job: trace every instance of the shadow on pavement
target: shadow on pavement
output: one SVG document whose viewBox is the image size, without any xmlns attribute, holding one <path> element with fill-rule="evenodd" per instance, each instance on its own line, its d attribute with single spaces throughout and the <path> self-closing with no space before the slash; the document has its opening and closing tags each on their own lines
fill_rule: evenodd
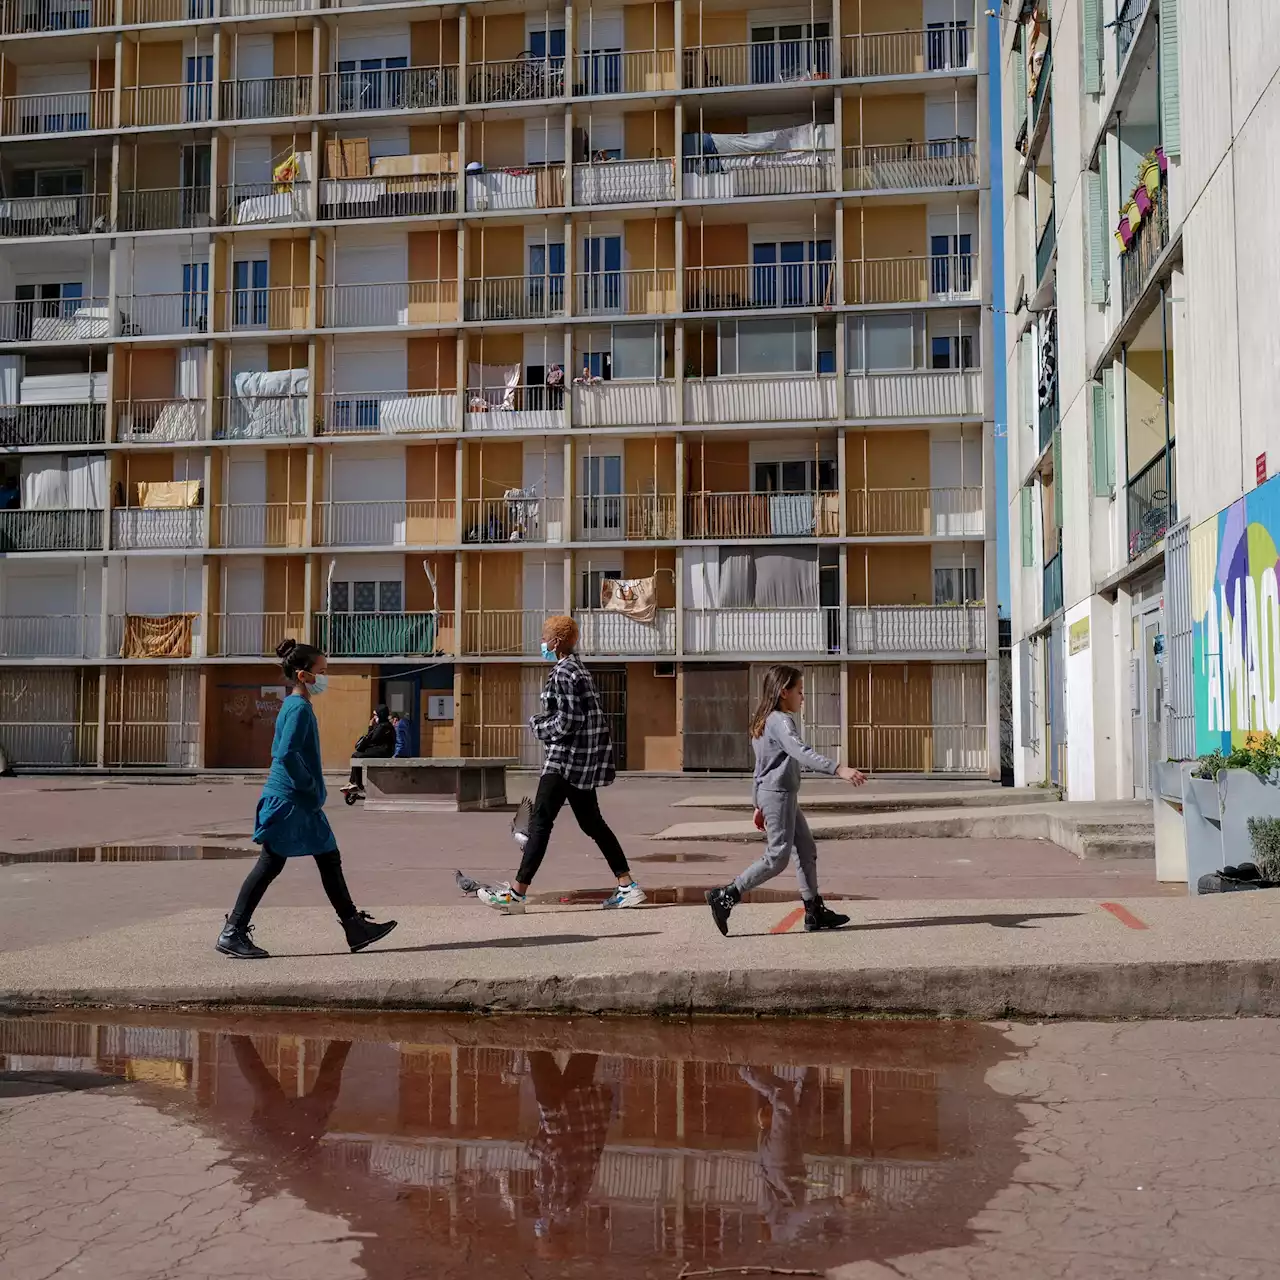
<svg viewBox="0 0 1280 1280">
<path fill-rule="evenodd" d="M 438 951 L 459 951 L 504 948 L 514 949 L 588 943 L 627 938 L 661 936 L 657 930 L 599 935 L 566 934 L 531 937 L 513 937 L 426 944 L 415 947 L 380 947 L 366 954 L 408 954 Z M 272 952 L 272 958 L 281 959 L 287 958 L 308 959 L 324 956 L 346 956 L 348 951 L 325 953 L 287 953 Z"/>
</svg>

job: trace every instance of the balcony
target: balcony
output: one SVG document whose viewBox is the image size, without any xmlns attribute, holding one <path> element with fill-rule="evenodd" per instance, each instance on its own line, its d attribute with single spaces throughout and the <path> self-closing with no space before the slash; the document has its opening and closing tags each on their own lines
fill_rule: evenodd
<svg viewBox="0 0 1280 1280">
<path fill-rule="evenodd" d="M 277 646 L 285 637 L 301 637 L 305 628 L 305 616 L 300 613 L 229 613 L 213 615 L 209 618 L 211 634 L 209 649 L 211 654 L 224 657 L 274 657 Z"/>
<path fill-rule="evenodd" d="M 25 94 L 7 97 L 0 101 L 0 128 L 6 137 L 24 137 L 80 133 L 112 127 L 112 89 L 86 89 L 68 92 Z"/>
<path fill-rule="evenodd" d="M 846 146 L 844 154 L 844 187 L 852 191 L 899 191 L 941 189 L 976 185 L 978 180 L 978 159 L 972 139 L 957 138 L 870 146 Z"/>
<path fill-rule="evenodd" d="M 319 182 L 319 219 L 326 220 L 415 217 L 455 212 L 457 205 L 457 174 L 446 171 L 436 173 L 375 175 L 363 177 L 327 178 Z"/>
<path fill-rule="evenodd" d="M 840 609 L 833 607 L 688 609 L 684 611 L 684 652 L 690 654 L 761 656 L 840 653 Z"/>
<path fill-rule="evenodd" d="M 1035 257 L 1037 287 L 1044 281 L 1056 252 L 1056 220 L 1054 207 L 1051 202 L 1047 220 L 1038 238 Z"/>
<path fill-rule="evenodd" d="M 1048 448 L 1059 422 L 1058 387 L 1056 370 L 1051 390 L 1047 397 L 1042 395 L 1038 403 L 1037 413 L 1038 427 L 1038 444 L 1040 453 Z"/>
<path fill-rule="evenodd" d="M 689 266 L 685 272 L 685 309 L 689 311 L 716 312 L 762 309 L 829 307 L 835 303 L 836 272 L 832 262 L 810 262 L 741 266 Z"/>
<path fill-rule="evenodd" d="M 1044 565 L 1043 571 L 1042 608 L 1042 617 L 1047 619 L 1063 609 L 1063 579 L 1061 550 Z"/>
<path fill-rule="evenodd" d="M 313 627 L 317 645 L 331 657 L 364 658 L 385 658 L 403 656 L 423 657 L 452 651 L 453 617 L 451 612 L 373 613 L 324 613 L 313 616 Z"/>
<path fill-rule="evenodd" d="M 1150 0 L 1122 0 L 1117 9 L 1117 14 L 1115 22 L 1117 54 L 1116 64 L 1118 69 L 1122 67 L 1148 7 Z"/>
<path fill-rule="evenodd" d="M 296 181 L 286 185 L 272 182 L 231 184 L 226 185 L 221 217 L 223 225 L 249 225 L 293 223 L 310 221 L 311 215 L 310 182 Z"/>
<path fill-rule="evenodd" d="M 273 119 L 308 116 L 312 111 L 311 92 L 312 81 L 310 75 L 289 75 L 260 78 L 236 79 L 222 83 L 220 102 L 222 119 L 229 120 Z"/>
<path fill-rule="evenodd" d="M 205 400 L 201 399 L 159 399 L 119 402 L 116 406 L 115 436 L 119 442 L 133 444 L 189 442 L 205 438 L 207 417 Z"/>
<path fill-rule="evenodd" d="M 470 321 L 528 320 L 563 316 L 566 312 L 565 276 L 561 275 L 522 275 L 506 277 L 474 278 L 465 281 L 464 318 Z"/>
<path fill-rule="evenodd" d="M 101 509 L 11 509 L 0 511 L 0 553 L 39 552 L 100 551 L 103 547 L 103 513 Z"/>
<path fill-rule="evenodd" d="M 647 425 L 670 425 L 676 422 L 676 389 L 673 381 L 615 381 L 598 380 L 588 384 L 574 384 L 571 389 L 574 426 L 591 427 Z"/>
<path fill-rule="evenodd" d="M 123 317 L 120 331 L 127 336 L 140 336 L 206 334 L 208 330 L 208 293 L 202 291 L 194 292 L 122 296 L 117 301 Z"/>
<path fill-rule="evenodd" d="M 204 546 L 205 517 L 202 509 L 165 509 L 117 508 L 111 512 L 111 545 L 114 550 L 198 549 Z"/>
<path fill-rule="evenodd" d="M 765 376 L 736 375 L 685 381 L 685 422 L 694 425 L 724 423 L 829 421 L 838 417 L 837 380 L 833 374 L 814 377 L 780 375 Z"/>
<path fill-rule="evenodd" d="M 1174 445 L 1171 441 L 1167 451 L 1163 449 L 1134 476 L 1129 479 L 1127 486 L 1128 520 L 1128 557 L 1134 560 L 1162 540 L 1170 526 L 1177 523 L 1176 476 Z"/>
<path fill-rule="evenodd" d="M 79 297 L 70 299 L 49 299 L 0 302 L 0 343 L 77 343 L 110 337 L 112 329 L 107 299 Z"/>
<path fill-rule="evenodd" d="M 298 394 L 260 395 L 245 394 L 218 397 L 219 416 L 215 439 L 265 439 L 283 437 L 303 437 L 309 434 L 307 415 L 307 396 Z"/>
<path fill-rule="evenodd" d="M 847 78 L 876 78 L 944 74 L 973 68 L 974 50 L 972 27 L 958 23 L 947 28 L 861 34 L 844 37 L 842 48 L 842 73 Z"/>
<path fill-rule="evenodd" d="M 127 188 L 120 191 L 118 210 L 118 229 L 122 231 L 139 232 L 185 228 L 204 228 L 212 224 L 209 187 L 193 187 L 136 190 Z"/>
<path fill-rule="evenodd" d="M 215 506 L 215 545 L 227 548 L 300 547 L 305 545 L 306 504 L 302 502 L 269 502 L 265 503 L 226 503 Z"/>
<path fill-rule="evenodd" d="M 466 209 L 470 212 L 494 212 L 560 208 L 564 206 L 565 169 L 560 163 L 517 168 L 487 170 L 483 172 L 468 172 L 465 176 L 465 191 Z"/>
<path fill-rule="evenodd" d="M 810 149 L 686 157 L 683 161 L 683 195 L 685 199 L 718 201 L 745 198 L 806 194 L 834 191 L 839 187 L 836 168 L 836 152 L 832 149 Z"/>
<path fill-rule="evenodd" d="M 576 58 L 573 91 L 575 97 L 671 91 L 675 89 L 675 49 L 658 49 L 579 54 Z"/>
<path fill-rule="evenodd" d="M 850 373 L 846 379 L 846 414 L 851 419 L 895 419 L 924 420 L 939 418 L 959 418 L 980 420 L 984 413 L 984 391 L 982 373 L 978 368 L 960 371 L 923 371 L 896 373 Z"/>
<path fill-rule="evenodd" d="M 458 70 L 456 66 L 424 66 L 386 69 L 328 72 L 321 76 L 322 113 L 327 114 L 361 114 L 415 110 L 453 106 L 457 104 Z"/>
<path fill-rule="evenodd" d="M 637 495 L 581 495 L 575 500 L 576 540 L 592 542 L 613 542 L 671 540 L 676 537 L 676 499 L 674 495 L 641 494 Z"/>
<path fill-rule="evenodd" d="M 563 57 L 538 58 L 525 54 L 518 59 L 474 62 L 468 64 L 470 75 L 467 88 L 468 102 L 474 104 L 535 101 L 563 97 L 565 90 L 565 69 Z"/>
<path fill-rule="evenodd" d="M 983 605 L 924 606 L 851 606 L 848 610 L 846 652 L 856 654 L 924 655 L 986 653 L 986 611 Z"/>
<path fill-rule="evenodd" d="M 0 448 L 47 446 L 70 446 L 100 444 L 104 441 L 105 407 L 102 403 L 45 404 L 20 404 L 0 405 Z"/>
<path fill-rule="evenodd" d="M 837 493 L 826 491 L 802 493 L 687 493 L 684 502 L 684 537 L 688 539 L 718 541 L 741 539 L 839 537 L 839 498 Z"/>
<path fill-rule="evenodd" d="M 653 621 L 648 624 L 616 612 L 601 610 L 575 610 L 573 615 L 579 627 L 578 653 L 589 657 L 643 657 L 667 655 L 674 656 L 676 649 L 676 610 L 659 608 Z"/>
<path fill-rule="evenodd" d="M 162 662 L 202 656 L 204 645 L 198 630 L 199 615 L 188 612 L 176 612 L 167 614 L 132 613 L 108 617 L 108 656 Z"/>
<path fill-rule="evenodd" d="M 499 609 L 467 610 L 463 616 L 463 642 L 461 652 L 469 656 L 541 656 L 542 629 L 547 617 L 547 610 Z"/>
<path fill-rule="evenodd" d="M 126 128 L 201 123 L 211 122 L 213 115 L 213 86 L 211 82 L 206 83 L 124 86 L 121 91 L 120 124 Z"/>
<path fill-rule="evenodd" d="M 983 537 L 985 530 L 983 491 L 981 486 L 935 488 L 874 488 L 852 489 L 848 492 L 849 533 L 853 536 L 882 537 Z"/>
<path fill-rule="evenodd" d="M 553 544 L 565 542 L 564 510 L 566 501 L 561 497 L 528 497 L 521 491 L 514 491 L 518 496 L 495 498 L 467 498 L 463 505 L 463 541 L 470 543 L 503 543 L 522 542 Z"/>
<path fill-rule="evenodd" d="M 266 330 L 289 331 L 310 326 L 309 288 L 304 285 L 285 285 L 260 288 L 252 287 L 219 292 L 217 296 L 217 315 L 218 327 L 233 330 Z"/>
<path fill-rule="evenodd" d="M 976 300 L 979 286 L 977 254 L 968 253 L 853 260 L 845 264 L 845 304 L 864 305 Z"/>
<path fill-rule="evenodd" d="M 0 8 L 0 34 L 44 34 L 85 29 L 93 27 L 109 27 L 115 23 L 115 5 L 113 0 L 22 0 L 22 2 L 7 4 Z"/>
<path fill-rule="evenodd" d="M 1168 192 L 1166 173 L 1161 172 L 1157 189 L 1150 197 L 1151 207 L 1121 257 L 1122 291 L 1122 311 L 1127 314 L 1144 292 L 1154 267 L 1169 243 Z"/>
<path fill-rule="evenodd" d="M 327 501 L 316 504 L 313 543 L 318 546 L 343 547 L 388 547 L 433 546 L 453 543 L 456 538 L 456 504 L 452 498 L 420 500 Z"/>
<path fill-rule="evenodd" d="M 458 319 L 458 292 L 456 279 L 431 281 L 413 281 L 397 283 L 364 283 L 329 286 L 321 295 L 320 326 L 329 329 L 391 328 L 420 324 L 452 324 Z"/>
<path fill-rule="evenodd" d="M 676 274 L 674 268 L 587 272 L 576 275 L 575 315 L 586 316 L 619 315 L 663 315 L 676 310 Z"/>
<path fill-rule="evenodd" d="M 466 432 L 484 432 L 510 430 L 541 432 L 559 430 L 565 426 L 565 395 L 563 386 L 509 384 L 468 389 L 464 423 Z"/>
<path fill-rule="evenodd" d="M 675 161 L 671 157 L 574 164 L 573 169 L 573 199 L 576 206 L 646 204 L 675 200 Z"/>
<path fill-rule="evenodd" d="M 17 238 L 104 233 L 110 230 L 110 196 L 104 192 L 64 195 L 0 198 L 0 237 Z"/>
<path fill-rule="evenodd" d="M 0 657 L 8 659 L 96 658 L 100 655 L 101 640 L 100 631 L 101 619 L 96 615 L 0 616 Z"/>
<path fill-rule="evenodd" d="M 396 391 L 325 394 L 318 431 L 326 435 L 390 435 L 432 433 L 458 430 L 459 400 L 456 391 Z"/>
<path fill-rule="evenodd" d="M 685 89 L 703 89 L 736 86 L 755 86 L 806 83 L 830 79 L 832 74 L 832 40 L 827 35 L 816 35 L 808 38 L 741 44 L 716 44 L 690 48 L 684 50 L 683 81 Z"/>
<path fill-rule="evenodd" d="M 1035 84 L 1032 99 L 1032 114 L 1033 126 L 1038 129 L 1040 124 L 1042 111 L 1049 97 L 1049 88 L 1051 83 L 1052 61 L 1052 53 L 1051 48 L 1045 47 L 1041 69 Z"/>
<path fill-rule="evenodd" d="M 964 776 L 985 775 L 988 768 L 988 745 L 986 724 L 884 724 L 851 726 L 847 741 L 847 761 L 852 767 L 871 772 L 945 774 Z"/>
</svg>

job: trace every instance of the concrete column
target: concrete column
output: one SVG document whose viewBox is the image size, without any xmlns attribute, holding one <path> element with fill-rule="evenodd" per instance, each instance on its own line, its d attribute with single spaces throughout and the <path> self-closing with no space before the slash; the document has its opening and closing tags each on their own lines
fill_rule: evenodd
<svg viewBox="0 0 1280 1280">
<path fill-rule="evenodd" d="M 99 666 L 97 675 L 98 683 L 98 706 L 95 751 L 95 763 L 98 768 L 105 768 L 106 742 L 106 717 L 108 686 L 108 668 Z M 102 614 L 104 634 L 105 632 L 105 599 Z M 105 653 L 105 647 L 101 652 Z"/>
<path fill-rule="evenodd" d="M 462 433 L 465 429 L 467 406 L 467 334 L 465 330 L 458 330 L 455 344 L 456 358 L 455 374 L 458 395 L 455 413 L 455 428 L 459 431 L 458 464 L 461 468 Z M 461 488 L 457 494 L 461 499 Z"/>
<path fill-rule="evenodd" d="M 675 144 L 676 156 L 674 162 L 674 190 L 675 198 L 678 202 L 683 199 L 683 168 L 682 141 L 685 130 L 684 123 L 684 104 L 682 99 L 677 99 L 675 105 Z M 677 76 L 679 76 L 681 56 L 679 51 L 680 33 L 677 25 Z M 679 11 L 679 0 L 677 0 L 677 14 Z"/>
<path fill-rule="evenodd" d="M 458 101 L 461 106 L 467 104 L 468 60 L 469 55 L 468 40 L 468 12 L 464 4 L 458 11 L 459 33 Z"/>
<path fill-rule="evenodd" d="M 682 89 L 684 82 L 684 23 L 683 0 L 674 0 L 674 33 L 675 85 L 677 90 Z M 681 135 L 678 127 L 676 135 L 677 154 L 681 143 Z M 677 198 L 679 198 L 679 188 L 677 188 Z M 681 106 L 677 103 L 678 112 Z"/>
<path fill-rule="evenodd" d="M 577 534 L 576 505 L 575 464 L 574 441 L 570 435 L 564 441 L 563 464 L 563 485 L 565 508 L 561 529 L 565 531 L 566 541 L 572 541 Z M 572 597 L 566 593 L 566 601 L 571 603 Z M 566 587 L 572 586 L 570 578 L 566 583 Z M 572 570 L 566 570 L 570 575 Z"/>
<path fill-rule="evenodd" d="M 214 27 L 212 54 L 213 75 L 211 91 L 211 119 L 214 123 L 221 119 L 221 92 L 223 57 L 223 30 L 220 25 Z M 217 139 L 215 134 L 215 146 Z"/>
<path fill-rule="evenodd" d="M 563 334 L 562 366 L 564 373 L 563 381 L 564 397 L 564 425 L 567 429 L 573 426 L 572 407 L 572 380 L 574 373 L 573 333 L 571 327 L 566 327 Z M 569 491 L 566 486 L 566 500 Z"/>
<path fill-rule="evenodd" d="M 458 545 L 462 546 L 466 520 L 465 508 L 464 483 L 464 452 L 466 445 L 466 441 L 460 438 L 455 449 L 455 492 L 457 496 L 455 540 Z"/>
<path fill-rule="evenodd" d="M 466 211 L 466 167 L 469 157 L 469 121 L 463 116 L 458 121 L 458 163 L 456 208 L 460 216 Z M 459 223 L 458 232 L 458 241 L 461 246 L 465 224 Z M 459 279 L 459 304 L 461 307 L 462 289 L 462 278 L 460 274 Z"/>
</svg>

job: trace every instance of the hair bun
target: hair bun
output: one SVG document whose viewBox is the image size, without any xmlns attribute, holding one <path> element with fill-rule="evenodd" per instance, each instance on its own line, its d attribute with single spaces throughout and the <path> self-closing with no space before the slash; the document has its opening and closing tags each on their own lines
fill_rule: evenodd
<svg viewBox="0 0 1280 1280">
<path fill-rule="evenodd" d="M 283 661 L 287 660 L 297 647 L 297 641 L 292 638 L 285 638 L 276 647 L 275 652 L 278 658 Z"/>
</svg>

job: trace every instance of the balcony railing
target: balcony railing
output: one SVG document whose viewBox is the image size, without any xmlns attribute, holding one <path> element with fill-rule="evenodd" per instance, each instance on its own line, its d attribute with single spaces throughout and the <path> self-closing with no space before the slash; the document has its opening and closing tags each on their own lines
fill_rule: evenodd
<svg viewBox="0 0 1280 1280">
<path fill-rule="evenodd" d="M 868 78 L 918 75 L 924 73 L 943 73 L 972 68 L 975 49 L 970 25 L 957 23 L 949 26 L 927 30 L 874 33 L 846 36 L 842 48 L 843 75 L 850 78 Z"/>
<path fill-rule="evenodd" d="M 103 546 L 103 513 L 101 509 L 13 509 L 0 511 L 0 552 L 83 551 L 101 550 Z"/>
<path fill-rule="evenodd" d="M 135 613 L 111 615 L 107 618 L 108 638 L 107 656 L 159 662 L 203 656 L 204 644 L 199 617 L 185 617 L 185 611 L 176 609 L 168 613 Z"/>
<path fill-rule="evenodd" d="M 124 86 L 121 92 L 121 126 L 126 127 L 138 127 L 207 122 L 213 119 L 213 86 L 211 82 L 206 83 Z"/>
<path fill-rule="evenodd" d="M 675 424 L 677 404 L 674 381 L 614 381 L 596 380 L 589 384 L 575 384 L 571 387 L 573 424 L 586 427 Z"/>
<path fill-rule="evenodd" d="M 137 232 L 169 229 L 207 227 L 211 222 L 209 186 L 196 187 L 138 190 L 122 189 L 119 196 L 118 225 L 120 230 Z"/>
<path fill-rule="evenodd" d="M 115 0 L 21 0 L 21 3 L 9 3 L 0 8 L 0 34 L 50 33 L 112 26 L 115 21 Z"/>
<path fill-rule="evenodd" d="M 916 190 L 976 185 L 978 178 L 978 161 L 974 142 L 966 137 L 871 146 L 846 146 L 844 157 L 845 188 L 849 190 Z"/>
<path fill-rule="evenodd" d="M 536 656 L 540 654 L 542 631 L 547 615 L 547 610 L 505 610 L 486 609 L 466 611 L 463 616 L 462 653 L 474 656 Z"/>
<path fill-rule="evenodd" d="M 223 396 L 218 399 L 219 420 L 214 438 L 223 439 L 263 439 L 281 437 L 300 437 L 310 434 L 306 413 L 307 399 L 305 395 L 286 395 L 261 396 Z"/>
<path fill-rule="evenodd" d="M 687 199 L 723 200 L 782 195 L 795 195 L 836 190 L 838 186 L 835 150 L 812 150 L 770 151 L 747 155 L 718 155 L 687 157 L 683 160 L 683 196 Z"/>
<path fill-rule="evenodd" d="M 467 498 L 463 506 L 463 540 L 469 543 L 508 543 L 513 542 L 560 543 L 566 540 L 564 521 L 565 500 L 561 497 L 520 497 Z"/>
<path fill-rule="evenodd" d="M 270 77 L 229 80 L 221 85 L 221 115 L 224 120 L 237 120 L 280 118 L 311 115 L 311 75 L 288 75 Z"/>
<path fill-rule="evenodd" d="M 1127 487 L 1129 541 L 1129 560 L 1135 559 L 1163 539 L 1169 527 L 1177 522 L 1176 477 L 1174 445 L 1171 441 L 1167 451 L 1163 449 L 1133 477 L 1129 479 Z"/>
<path fill-rule="evenodd" d="M 1143 220 L 1128 247 L 1121 255 L 1122 289 L 1122 304 L 1125 314 L 1138 301 L 1146 287 L 1153 269 L 1169 242 L 1168 191 L 1165 175 L 1161 173 L 1160 184 L 1151 199 L 1152 207 Z"/>
<path fill-rule="evenodd" d="M 164 443 L 192 441 L 204 438 L 206 433 L 206 402 L 202 399 L 160 399 L 156 400 L 137 400 L 117 403 L 115 430 L 117 440 L 124 443 Z"/>
<path fill-rule="evenodd" d="M 456 538 L 456 505 L 453 498 L 421 500 L 328 501 L 316 504 L 313 542 L 320 546 L 386 547 L 431 546 L 454 542 Z"/>
<path fill-rule="evenodd" d="M 299 501 L 289 502 L 241 503 L 220 504 L 215 509 L 215 545 L 228 548 L 301 547 L 305 545 L 306 503 Z"/>
<path fill-rule="evenodd" d="M 573 197 L 575 205 L 649 204 L 675 199 L 674 158 L 652 158 L 652 159 L 620 160 L 574 164 L 573 169 Z"/>
<path fill-rule="evenodd" d="M 372 657 L 427 656 L 452 651 L 453 614 L 449 612 L 371 613 L 336 613 L 315 614 L 312 625 L 317 645 L 331 657 Z"/>
<path fill-rule="evenodd" d="M 0 198 L 0 237 L 19 238 L 60 235 L 79 235 L 108 232 L 110 228 L 110 196 L 104 193 Z"/>
<path fill-rule="evenodd" d="M 1048 92 L 1051 82 L 1052 60 L 1052 48 L 1046 47 L 1039 75 L 1035 83 L 1032 101 L 1032 117 L 1034 124 L 1038 126 L 1042 110 L 1048 97 Z"/>
<path fill-rule="evenodd" d="M 6 136 L 32 136 L 77 133 L 99 129 L 109 129 L 112 125 L 112 89 L 70 91 L 72 92 L 27 94 L 4 98 L 0 105 L 0 126 Z"/>
<path fill-rule="evenodd" d="M 209 648 L 212 654 L 225 657 L 260 657 L 273 656 L 279 643 L 286 637 L 300 637 L 304 631 L 305 617 L 300 613 L 228 613 L 210 616 L 211 639 Z"/>
<path fill-rule="evenodd" d="M 411 217 L 455 212 L 457 204 L 457 174 L 449 172 L 393 175 L 323 179 L 319 185 L 319 218 L 323 220 Z"/>
<path fill-rule="evenodd" d="M 466 173 L 466 209 L 471 212 L 528 210 L 561 208 L 564 204 L 565 172 L 563 164 L 545 164 L 519 168 L 490 170 Z"/>
<path fill-rule="evenodd" d="M 825 491 L 802 493 L 700 493 L 685 495 L 684 536 L 689 539 L 721 541 L 733 539 L 839 537 L 839 494 Z"/>
<path fill-rule="evenodd" d="M 465 283 L 465 319 L 470 320 L 518 320 L 543 319 L 566 314 L 565 276 L 561 275 L 523 275 L 519 276 L 468 279 Z"/>
<path fill-rule="evenodd" d="M 251 287 L 218 292 L 218 327 L 232 329 L 292 330 L 309 326 L 309 290 L 307 286 L 285 285 L 285 286 Z"/>
<path fill-rule="evenodd" d="M 164 509 L 118 508 L 112 511 L 111 538 L 113 549 L 124 550 L 174 549 L 199 548 L 204 545 L 204 511 L 199 509 Z"/>
<path fill-rule="evenodd" d="M 104 441 L 105 405 L 101 403 L 78 403 L 74 404 L 0 404 L 0 448 L 100 444 Z"/>
<path fill-rule="evenodd" d="M 585 316 L 608 315 L 663 315 L 676 309 L 676 278 L 674 269 L 658 268 L 654 269 L 582 272 L 576 276 L 575 314 Z"/>
<path fill-rule="evenodd" d="M 685 609 L 683 646 L 686 653 L 737 655 L 833 654 L 840 652 L 840 610 L 835 607 Z"/>
<path fill-rule="evenodd" d="M 1063 608 L 1063 581 L 1061 552 L 1059 551 L 1043 567 L 1042 617 L 1049 618 Z"/>
<path fill-rule="evenodd" d="M 683 80 L 685 89 L 698 89 L 737 86 L 803 83 L 830 79 L 832 75 L 832 40 L 826 36 L 763 42 L 705 45 L 684 50 Z"/>
<path fill-rule="evenodd" d="M 961 724 L 851 725 L 847 741 L 846 753 L 850 766 L 870 772 L 950 774 L 969 776 L 986 774 L 988 767 L 988 746 L 986 725 Z"/>
<path fill-rule="evenodd" d="M 846 652 L 892 654 L 982 653 L 986 651 L 986 611 L 983 605 L 944 606 L 917 605 L 913 606 L 852 606 L 848 609 Z"/>
<path fill-rule="evenodd" d="M 121 327 L 123 333 L 129 336 L 208 333 L 208 294 L 204 290 L 197 292 L 172 293 L 125 296 L 118 299 L 118 305 L 124 318 Z"/>
<path fill-rule="evenodd" d="M 513 386 L 501 385 L 468 388 L 464 428 L 469 432 L 512 430 L 541 431 L 556 430 L 565 426 L 565 387 L 521 384 Z"/>
<path fill-rule="evenodd" d="M 1035 257 L 1037 286 L 1044 281 L 1056 249 L 1056 219 L 1054 207 L 1051 202 L 1046 223 L 1038 238 Z"/>
<path fill-rule="evenodd" d="M 1149 4 L 1149 0 L 1123 0 L 1117 10 L 1117 15 L 1115 23 L 1117 52 L 1117 68 L 1122 67 Z"/>
<path fill-rule="evenodd" d="M 627 541 L 670 540 L 676 537 L 676 499 L 674 495 L 643 494 L 639 495 L 579 495 L 575 501 L 576 537 L 583 541 Z"/>
<path fill-rule="evenodd" d="M 784 422 L 832 420 L 838 416 L 837 379 L 832 375 L 810 376 L 769 376 L 735 375 L 685 381 L 685 421 L 693 425 L 729 422 Z"/>
<path fill-rule="evenodd" d="M 453 323 L 458 315 L 457 280 L 442 280 L 393 283 L 366 283 L 329 286 L 321 296 L 322 309 L 320 319 L 321 327 L 333 329 L 397 327 L 415 324 Z"/>
<path fill-rule="evenodd" d="M 675 89 L 675 49 L 643 50 L 582 53 L 576 56 L 573 92 L 575 97 L 639 93 Z M 584 28 L 583 39 L 589 38 Z"/>
<path fill-rule="evenodd" d="M 573 615 L 579 626 L 578 653 L 588 656 L 627 657 L 634 656 L 674 655 L 676 651 L 676 610 L 668 608 L 658 610 L 653 622 L 646 623 L 616 612 L 601 610 L 575 610 Z"/>
<path fill-rule="evenodd" d="M 89 658 L 99 656 L 101 638 L 99 617 L 95 615 L 0 616 L 0 658 Z"/>
<path fill-rule="evenodd" d="M 981 369 L 952 371 L 924 370 L 900 373 L 851 373 L 846 379 L 846 413 L 850 419 L 882 419 L 903 418 L 917 420 L 945 417 L 981 419 L 984 409 L 984 393 Z"/>
<path fill-rule="evenodd" d="M 1041 452 L 1048 447 L 1059 422 L 1058 385 L 1055 371 L 1050 395 L 1045 399 L 1039 401 L 1037 409 L 1038 427 L 1038 445 Z"/>
<path fill-rule="evenodd" d="M 322 111 L 326 114 L 362 113 L 413 110 L 452 106 L 457 104 L 458 70 L 456 66 L 417 67 L 329 72 L 322 75 Z"/>
<path fill-rule="evenodd" d="M 222 222 L 229 225 L 249 225 L 308 221 L 311 217 L 310 183 L 295 181 L 287 185 L 270 182 L 230 184 L 225 187 L 225 197 L 222 207 Z"/>
<path fill-rule="evenodd" d="M 537 58 L 527 54 L 517 59 L 469 63 L 467 95 L 469 103 L 523 102 L 562 97 L 565 91 L 565 61 L 563 57 Z"/>
<path fill-rule="evenodd" d="M 855 260 L 846 263 L 845 282 L 845 302 L 852 305 L 920 302 L 972 298 L 978 286 L 978 255 L 971 253 Z"/>
<path fill-rule="evenodd" d="M 836 267 L 830 262 L 805 263 L 740 266 L 690 266 L 685 271 L 685 309 L 692 311 L 734 311 L 760 309 L 828 307 L 836 302 Z"/>
<path fill-rule="evenodd" d="M 958 535 L 982 537 L 985 529 L 983 491 L 980 486 L 933 488 L 852 488 L 847 495 L 850 534 L 854 536 L 884 536 L 937 537 Z"/>
<path fill-rule="evenodd" d="M 329 435 L 408 434 L 458 430 L 459 401 L 456 391 L 397 391 L 346 393 L 330 393 L 325 396 L 318 430 Z"/>
<path fill-rule="evenodd" d="M 112 327 L 106 298 L 81 298 L 45 299 L 0 303 L 0 342 L 72 343 L 109 338 Z"/>
</svg>

